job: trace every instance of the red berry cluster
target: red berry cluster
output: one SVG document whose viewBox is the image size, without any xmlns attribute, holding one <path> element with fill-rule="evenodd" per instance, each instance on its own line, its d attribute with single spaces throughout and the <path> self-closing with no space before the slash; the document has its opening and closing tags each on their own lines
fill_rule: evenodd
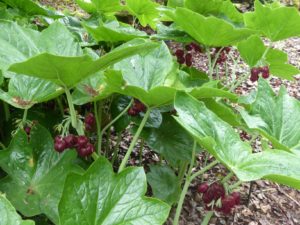
<svg viewBox="0 0 300 225">
<path fill-rule="evenodd" d="M 29 137 L 31 132 L 31 127 L 30 126 L 26 126 L 25 125 L 24 130 Z"/>
<path fill-rule="evenodd" d="M 93 113 L 88 113 L 85 117 L 84 122 L 85 126 L 85 130 L 88 131 L 93 131 L 95 129 L 96 121 L 95 117 Z"/>
<path fill-rule="evenodd" d="M 226 195 L 225 193 L 225 189 L 223 185 L 219 183 L 214 183 L 210 185 L 206 184 L 208 183 L 204 183 L 198 186 L 198 192 L 203 194 L 202 198 L 205 204 L 207 209 L 212 210 L 212 208 L 217 211 L 221 212 L 228 215 L 235 206 L 240 204 L 240 194 L 236 192 L 234 192 L 230 195 Z M 214 200 L 215 202 L 220 199 L 221 199 L 221 206 L 212 206 L 211 204 Z"/>
<path fill-rule="evenodd" d="M 259 78 L 260 73 L 264 79 L 265 79 L 269 78 L 270 74 L 269 67 L 267 66 L 263 66 L 265 67 L 260 67 L 252 68 L 251 71 L 251 75 L 250 79 L 252 82 L 256 82 Z"/>
<path fill-rule="evenodd" d="M 185 46 L 185 50 L 183 49 L 178 49 L 175 51 L 175 55 L 177 58 L 177 62 L 180 64 L 186 64 L 186 66 L 191 67 L 193 63 L 193 60 L 192 51 L 197 52 L 201 52 L 201 47 L 195 43 L 191 43 Z"/>
<path fill-rule="evenodd" d="M 132 116 L 136 116 L 141 112 L 145 112 L 146 110 L 146 106 L 141 102 L 137 99 L 135 99 L 133 104 L 132 107 L 129 108 L 127 112 L 128 114 L 128 115 Z"/>
<path fill-rule="evenodd" d="M 227 55 L 230 51 L 231 49 L 230 47 L 226 47 L 222 49 L 222 50 L 221 49 L 220 47 L 217 47 L 212 54 L 212 58 L 215 59 L 217 55 L 220 50 L 222 51 L 219 53 L 218 58 L 216 62 L 218 64 L 223 64 L 227 59 Z"/>
<path fill-rule="evenodd" d="M 76 149 L 78 153 L 81 157 L 85 157 L 91 155 L 95 150 L 94 146 L 90 143 L 90 141 L 88 137 L 82 135 L 78 136 L 72 135 L 74 134 L 69 134 L 69 135 L 65 137 L 57 136 L 55 138 L 54 148 L 56 151 L 61 153 L 62 152 L 67 149 L 72 148 L 76 148 Z"/>
</svg>

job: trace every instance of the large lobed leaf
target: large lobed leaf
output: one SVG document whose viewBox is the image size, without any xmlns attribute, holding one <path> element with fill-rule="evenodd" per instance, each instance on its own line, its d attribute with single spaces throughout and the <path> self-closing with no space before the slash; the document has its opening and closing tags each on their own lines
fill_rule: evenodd
<svg viewBox="0 0 300 225">
<path fill-rule="evenodd" d="M 81 48 L 67 28 L 58 22 L 53 23 L 46 29 L 40 33 L 29 29 L 23 28 L 15 23 L 6 21 L 0 21 L 0 27 L 3 31 L 0 35 L 0 46 L 2 50 L 0 54 L 0 69 L 5 70 L 9 69 L 10 71 L 51 81 L 61 86 L 72 87 L 87 77 L 121 60 L 122 59 L 156 46 L 154 43 L 144 42 L 137 45 L 129 45 L 125 48 L 113 51 L 100 58 L 95 60 L 83 52 Z"/>
<path fill-rule="evenodd" d="M 54 149 L 53 144 L 53 140 L 45 128 L 38 126 L 32 128 L 29 142 L 25 132 L 20 130 L 16 133 L 9 146 L 6 150 L 0 151 L 0 167 L 7 173 L 6 177 L 0 180 L 0 191 L 4 192 L 15 207 L 19 211 L 24 215 L 29 217 L 41 214 L 47 215 L 54 223 L 58 224 L 58 204 L 61 197 L 65 180 L 68 173 L 82 171 L 74 162 L 76 155 L 75 151 L 68 151 L 62 154 L 57 153 Z"/>
<path fill-rule="evenodd" d="M 222 163 L 236 174 L 240 180 L 245 181 L 255 180 L 264 178 L 300 189 L 300 163 L 299 165 L 300 156 L 281 150 L 270 150 L 259 153 L 251 153 L 252 150 L 249 144 L 240 140 L 239 136 L 232 127 L 218 117 L 212 112 L 205 107 L 204 103 L 198 101 L 189 95 L 188 94 L 179 92 L 176 96 L 175 103 L 175 107 L 179 115 L 176 119 L 198 142 Z"/>
<path fill-rule="evenodd" d="M 170 15 L 173 20 L 177 24 L 186 32 L 197 41 L 207 46 L 226 46 L 234 44 L 249 37 L 255 31 L 245 28 L 238 28 L 228 22 L 227 21 L 213 16 L 207 17 L 188 9 L 178 7 L 176 11 L 171 13 Z"/>
<path fill-rule="evenodd" d="M 33 225 L 35 224 L 34 221 L 28 220 L 22 220 L 21 216 L 17 214 L 16 210 L 6 198 L 5 195 L 4 195 L 0 193 L 0 216 L 1 220 L 0 221 L 0 225 Z"/>
<path fill-rule="evenodd" d="M 278 97 L 266 81 L 260 78 L 258 88 L 254 101 L 251 103 L 248 111 L 242 111 L 242 116 L 249 128 L 257 130 L 263 135 L 271 141 L 276 148 L 282 148 L 288 150 L 296 150 L 300 151 L 300 103 L 297 99 L 290 97 L 285 88 L 281 87 Z"/>
<path fill-rule="evenodd" d="M 73 174 L 69 175 L 66 181 L 62 198 L 59 205 L 60 223 L 64 225 L 108 225 L 131 224 L 156 225 L 163 224 L 167 218 L 170 208 L 167 204 L 155 199 L 144 197 L 147 188 L 146 177 L 142 168 L 128 168 L 118 174 L 114 173 L 111 165 L 107 159 L 101 157 L 94 162 L 84 175 Z"/>
<path fill-rule="evenodd" d="M 258 0 L 255 0 L 255 11 L 246 13 L 244 15 L 246 26 L 252 29 L 255 29 L 259 31 L 264 35 L 273 41 L 277 41 L 285 39 L 291 37 L 300 35 L 300 15 L 298 11 L 295 7 L 286 7 L 278 6 L 270 4 L 264 5 Z"/>
</svg>

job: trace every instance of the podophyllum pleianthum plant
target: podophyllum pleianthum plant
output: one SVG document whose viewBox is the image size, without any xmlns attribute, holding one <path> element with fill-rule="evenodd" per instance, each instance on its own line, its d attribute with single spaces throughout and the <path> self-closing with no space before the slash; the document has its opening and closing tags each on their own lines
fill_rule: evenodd
<svg viewBox="0 0 300 225">
<path fill-rule="evenodd" d="M 264 4 L 257 0 L 254 4 L 254 11 L 241 13 L 230 0 L 196 1 L 192 0 L 167 1 L 165 5 L 149 0 L 106 0 L 76 1 L 79 6 L 88 13 L 83 17 L 67 16 L 41 6 L 30 0 L 15 1 L 1 0 L 0 10 L 6 12 L 0 21 L 0 97 L 1 101 L 0 164 L 0 206 L 1 224 L 37 224 L 40 214 L 49 219 L 48 223 L 68 225 L 164 224 L 167 220 L 174 225 L 178 225 L 185 198 L 191 183 L 197 182 L 197 192 L 201 195 L 207 214 L 198 221 L 205 225 L 215 213 L 229 215 L 241 201 L 240 184 L 265 178 L 300 190 L 300 119 L 300 102 L 290 96 L 284 86 L 275 94 L 269 83 L 273 76 L 289 80 L 299 73 L 299 69 L 288 63 L 288 54 L 274 47 L 276 42 L 300 35 L 300 15 L 296 8 L 283 6 L 277 1 Z M 226 175 L 205 181 L 203 174 L 219 165 L 223 165 L 229 171 Z M 245 80 L 257 84 L 257 89 L 245 96 L 239 96 L 236 90 Z M 143 161 L 143 152 L 146 144 L 160 159 L 154 164 Z M 31 20 L 25 24 L 20 23 L 11 13 L 15 9 Z M 124 134 L 133 136 L 124 153 L 119 151 Z M 248 66 L 244 74 L 236 75 L 242 59 Z M 262 143 L 262 150 L 253 149 L 252 144 L 258 137 Z M 206 161 L 198 161 L 198 154 L 206 155 Z M 138 158 L 139 166 L 135 166 L 133 158 Z M 199 67 L 199 57 L 204 60 Z"/>
</svg>

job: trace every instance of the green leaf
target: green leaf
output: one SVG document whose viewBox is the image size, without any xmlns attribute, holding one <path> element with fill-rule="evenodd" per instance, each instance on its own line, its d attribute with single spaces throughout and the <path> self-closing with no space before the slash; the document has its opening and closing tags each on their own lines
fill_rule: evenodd
<svg viewBox="0 0 300 225">
<path fill-rule="evenodd" d="M 0 99 L 15 107 L 23 109 L 29 109 L 35 104 L 47 101 L 52 99 L 63 93 L 63 89 L 51 82 L 47 81 L 37 78 L 20 75 L 14 75 L 9 81 L 8 92 L 5 92 L 0 89 Z"/>
<path fill-rule="evenodd" d="M 9 146 L 6 150 L 0 152 L 0 166 L 8 175 L 0 181 L 0 191 L 4 192 L 13 205 L 24 215 L 28 217 L 44 214 L 55 223 L 58 224 L 58 203 L 62 195 L 63 187 L 67 174 L 71 172 L 81 171 L 79 167 L 75 165 L 74 161 L 76 157 L 75 151 L 67 151 L 61 154 L 54 151 L 53 140 L 45 128 L 38 126 L 34 126 L 31 131 L 30 140 L 28 143 L 28 138 L 25 132 L 20 130 L 16 133 Z"/>
<path fill-rule="evenodd" d="M 237 28 L 232 25 L 224 20 L 214 17 L 205 17 L 197 13 L 185 8 L 177 8 L 175 12 L 171 16 L 176 24 L 177 24 L 186 32 L 197 41 L 207 46 L 228 46 L 236 43 L 245 39 L 255 32 L 251 30 L 246 28 Z"/>
<path fill-rule="evenodd" d="M 60 223 L 66 225 L 96 225 L 100 224 L 104 225 L 131 224 L 163 224 L 167 219 L 170 208 L 167 204 L 155 199 L 144 197 L 147 187 L 145 174 L 142 168 L 128 168 L 118 174 L 114 173 L 111 165 L 103 156 L 94 162 L 84 175 L 70 174 L 66 181 L 62 198 L 59 205 Z"/>
<path fill-rule="evenodd" d="M 10 6 L 14 8 L 18 8 L 23 11 L 29 15 L 36 15 L 51 16 L 55 15 L 55 13 L 43 7 L 39 4 L 36 2 L 29 0 L 1 0 Z"/>
<path fill-rule="evenodd" d="M 250 67 L 254 67 L 263 57 L 266 50 L 266 48 L 263 42 L 258 35 L 254 35 L 243 41 L 238 44 L 238 49 L 242 58 Z M 256 49 L 255 50 L 255 51 L 252 50 Z"/>
<path fill-rule="evenodd" d="M 81 8 L 87 12 L 92 14 L 97 12 L 96 6 L 95 5 L 92 1 L 91 3 L 91 0 L 75 0 L 75 1 L 80 7 Z"/>
<path fill-rule="evenodd" d="M 245 23 L 247 27 L 258 30 L 264 35 L 273 41 L 277 41 L 285 39 L 291 37 L 300 35 L 300 15 L 298 11 L 295 7 L 272 7 L 272 5 L 263 5 L 259 0 L 255 0 L 255 12 L 249 12 L 244 14 Z"/>
<path fill-rule="evenodd" d="M 289 96 L 285 88 L 282 86 L 278 96 L 276 96 L 272 89 L 266 81 L 262 79 L 259 80 L 258 90 L 256 95 L 255 100 L 248 111 L 242 111 L 241 115 L 245 121 L 249 128 L 257 130 L 264 136 L 270 140 L 276 148 L 279 148 L 288 150 L 300 150 L 300 102 L 296 99 Z"/>
<path fill-rule="evenodd" d="M 153 165 L 151 166 L 150 167 L 150 171 L 147 175 L 147 180 L 151 187 L 153 192 L 154 197 L 158 198 L 164 201 L 170 205 L 177 202 L 181 191 L 181 187 L 180 182 L 178 178 L 170 167 L 166 166 L 158 165 Z"/>
<path fill-rule="evenodd" d="M 114 13 L 122 9 L 122 8 L 120 4 L 120 0 L 91 0 L 91 1 L 95 6 L 98 12 L 103 13 Z"/>
<path fill-rule="evenodd" d="M 141 136 L 146 142 L 148 146 L 156 152 L 162 155 L 171 165 L 176 166 L 182 161 L 189 162 L 191 159 L 193 144 L 193 140 L 185 130 L 169 115 L 164 115 L 162 123 L 159 128 L 144 128 L 142 132 Z"/>
<path fill-rule="evenodd" d="M 140 31 L 127 24 L 119 22 L 116 20 L 110 20 L 104 22 L 100 21 L 99 24 L 95 25 L 87 23 L 83 23 L 83 25 L 88 32 L 92 35 L 95 40 L 99 41 L 110 42 L 115 43 L 113 42 L 129 41 L 135 38 L 141 37 L 141 38 L 149 36 L 145 33 L 146 32 Z"/>
<path fill-rule="evenodd" d="M 0 224 L 3 225 L 33 225 L 35 224 L 34 221 L 28 220 L 22 220 L 21 216 L 17 214 L 16 210 L 14 208 L 11 204 L 6 198 L 5 195 L 4 195 L 0 193 L 0 217 L 1 219 Z"/>
<path fill-rule="evenodd" d="M 178 42 L 189 43 L 193 41 L 193 39 L 183 31 L 180 29 L 179 29 L 174 23 L 169 26 L 166 26 L 162 24 L 157 24 L 157 34 L 151 36 L 162 40 L 173 40 Z"/>
<path fill-rule="evenodd" d="M 300 70 L 292 65 L 290 64 L 288 64 L 288 57 L 287 53 L 284 52 L 277 49 L 269 49 L 269 50 L 266 56 L 266 60 L 270 65 L 270 70 L 271 74 L 281 78 L 283 79 L 292 80 L 294 75 L 300 74 Z"/>
<path fill-rule="evenodd" d="M 72 87 L 87 77 L 125 58 L 142 51 L 150 49 L 156 45 L 150 42 L 141 42 L 137 45 L 127 45 L 127 48 L 117 49 L 94 61 L 90 56 L 84 54 L 79 44 L 75 40 L 73 36 L 64 25 L 58 22 L 52 24 L 40 33 L 32 30 L 23 28 L 12 22 L 0 21 L 0 27 L 3 31 L 0 35 L 0 46 L 2 50 L 0 54 L 0 69 L 5 70 L 9 68 L 10 71 L 51 81 L 61 86 Z"/>
<path fill-rule="evenodd" d="M 219 18 L 224 19 L 232 23 L 236 23 L 238 25 L 243 25 L 244 21 L 243 16 L 243 14 L 239 12 L 232 2 L 229 0 L 216 0 L 204 1 L 186 0 L 185 3 L 185 7 L 204 16 L 215 16 Z"/>
<path fill-rule="evenodd" d="M 126 6 L 129 12 L 136 17 L 137 17 L 140 23 L 144 28 L 148 25 L 153 29 L 157 28 L 156 27 L 157 21 L 159 17 L 159 11 L 157 10 L 158 4 L 151 0 L 126 0 Z"/>
<path fill-rule="evenodd" d="M 107 54 L 96 60 L 91 59 L 89 56 L 85 55 L 86 56 L 70 57 L 58 56 L 45 53 L 39 55 L 31 58 L 24 62 L 15 64 L 10 67 L 10 71 L 44 79 L 52 81 L 59 85 L 63 86 L 72 87 L 74 86 L 89 76 L 99 71 L 104 69 L 113 64 L 125 58 L 135 54 L 139 52 L 147 50 L 152 48 L 157 45 L 149 42 L 145 43 L 117 50 L 117 49 Z"/>
<path fill-rule="evenodd" d="M 175 8 L 178 7 L 183 7 L 184 5 L 184 0 L 168 0 L 167 6 Z"/>
<path fill-rule="evenodd" d="M 280 150 L 274 150 L 251 154 L 252 150 L 249 144 L 240 140 L 239 136 L 231 126 L 218 117 L 212 112 L 205 107 L 204 103 L 198 101 L 187 94 L 179 92 L 176 96 L 175 101 L 175 108 L 179 116 L 175 119 L 208 151 L 221 162 L 236 174 L 241 181 L 248 181 L 260 179 L 268 179 L 300 189 L 300 176 L 299 172 L 300 166 L 299 162 L 300 156 Z M 269 115 L 271 119 L 273 117 Z"/>
</svg>

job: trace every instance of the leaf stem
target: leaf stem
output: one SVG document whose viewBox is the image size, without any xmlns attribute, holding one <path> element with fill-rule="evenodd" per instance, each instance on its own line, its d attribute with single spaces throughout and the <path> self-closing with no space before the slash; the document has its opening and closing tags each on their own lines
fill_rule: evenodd
<svg viewBox="0 0 300 225">
<path fill-rule="evenodd" d="M 0 141 L 0 146 L 2 149 L 6 149 L 6 146 L 1 142 Z"/>
<path fill-rule="evenodd" d="M 26 123 L 28 111 L 28 109 L 24 109 L 24 111 L 22 121 L 22 127 L 24 127 Z"/>
<path fill-rule="evenodd" d="M 214 211 L 211 211 L 207 212 L 207 213 L 204 218 L 201 224 L 202 225 L 208 225 L 210 220 L 214 214 Z"/>
<path fill-rule="evenodd" d="M 213 73 L 212 60 L 210 50 L 210 48 L 208 47 L 206 48 L 206 52 L 208 59 L 208 69 L 209 73 L 208 73 L 210 81 L 211 80 L 213 79 L 212 75 Z"/>
<path fill-rule="evenodd" d="M 128 160 L 140 135 L 150 115 L 151 109 L 152 108 L 148 108 L 145 114 L 143 119 L 140 124 L 138 129 L 134 136 L 132 141 L 123 160 L 122 161 L 118 171 L 119 173 L 122 172 L 125 167 Z"/>
<path fill-rule="evenodd" d="M 231 191 L 232 190 L 233 190 L 240 186 L 243 182 L 244 181 L 239 181 L 229 187 Z"/>
<path fill-rule="evenodd" d="M 100 135 L 101 137 L 101 125 L 102 115 L 102 111 L 101 109 L 99 114 L 98 106 L 96 101 L 94 101 L 94 112 L 96 120 L 97 134 L 97 149 L 98 155 L 101 155 L 101 146 L 100 142 L 101 138 Z M 103 105 L 100 102 L 99 106 Z"/>
<path fill-rule="evenodd" d="M 74 129 L 75 127 L 76 131 L 78 129 L 77 124 L 78 126 L 77 120 L 77 116 L 73 103 L 72 97 L 70 92 L 68 88 L 65 88 L 65 91 L 66 95 L 69 108 L 71 119 L 71 123 Z"/>
<path fill-rule="evenodd" d="M 176 211 L 176 213 L 174 219 L 173 225 L 178 225 L 181 212 L 184 200 L 188 190 L 188 188 L 193 180 L 198 176 L 204 173 L 208 170 L 215 166 L 217 163 L 218 165 L 218 161 L 214 161 L 199 171 L 195 173 L 192 176 L 191 174 L 194 162 L 194 157 L 192 157 L 190 168 L 186 178 L 186 180 L 182 191 L 180 197 Z M 192 151 L 195 152 L 195 149 Z"/>
<path fill-rule="evenodd" d="M 110 127 L 120 118 L 126 113 L 131 106 L 134 100 L 132 99 L 131 101 L 125 109 L 116 117 L 108 124 L 103 128 L 100 134 L 99 138 L 98 142 L 99 140 L 99 146 L 100 150 L 98 151 L 101 151 L 102 139 L 103 135 L 109 127 Z"/>
<path fill-rule="evenodd" d="M 113 157 L 111 163 L 113 166 L 114 164 L 114 163 L 117 157 L 120 143 L 122 138 L 122 134 L 123 133 L 119 132 L 117 138 L 117 142 L 114 148 Z"/>
</svg>

